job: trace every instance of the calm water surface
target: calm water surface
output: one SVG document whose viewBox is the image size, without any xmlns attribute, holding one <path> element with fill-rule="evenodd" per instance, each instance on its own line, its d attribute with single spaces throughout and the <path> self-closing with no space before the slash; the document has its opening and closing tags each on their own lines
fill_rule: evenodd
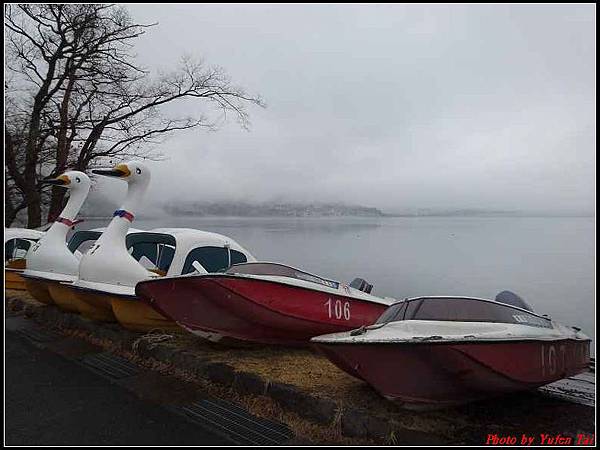
<svg viewBox="0 0 600 450">
<path fill-rule="evenodd" d="M 500 290 L 509 289 L 523 297 L 538 313 L 547 314 L 566 325 L 580 326 L 589 337 L 595 338 L 595 233 L 594 218 L 458 218 L 436 217 L 404 218 L 256 218 L 171 217 L 156 219 L 136 219 L 134 227 L 145 229 L 168 226 L 196 228 L 228 235 L 252 252 L 258 260 L 283 262 L 331 278 L 348 282 L 359 276 L 374 285 L 373 294 L 398 298 L 425 295 L 463 295 L 493 298 Z M 105 225 L 107 221 L 86 221 L 84 229 Z"/>
</svg>

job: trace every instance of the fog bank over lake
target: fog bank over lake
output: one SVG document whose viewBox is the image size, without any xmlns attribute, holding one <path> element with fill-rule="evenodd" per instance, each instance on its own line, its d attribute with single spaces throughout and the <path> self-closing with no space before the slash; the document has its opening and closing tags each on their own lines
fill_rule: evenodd
<svg viewBox="0 0 600 450">
<path fill-rule="evenodd" d="M 140 61 L 151 70 L 170 70 L 182 54 L 204 56 L 206 63 L 222 65 L 238 83 L 265 98 L 267 109 L 250 109 L 251 127 L 249 133 L 229 122 L 215 134 L 200 130 L 183 133 L 160 146 L 168 160 L 152 165 L 151 197 L 165 199 L 260 202 L 340 202 L 370 206 L 395 214 L 406 208 L 581 211 L 595 211 L 596 32 L 595 5 L 337 5 L 188 5 L 131 5 L 127 6 L 138 21 L 160 23 L 141 38 L 136 50 Z M 180 106 L 193 117 L 204 112 L 198 106 Z"/>
<path fill-rule="evenodd" d="M 331 202 L 316 201 L 310 202 L 300 200 L 292 201 L 239 201 L 231 200 L 211 201 L 200 197 L 194 200 L 179 199 L 147 197 L 135 207 L 137 217 L 154 218 L 173 216 L 217 216 L 240 217 L 321 217 L 339 216 L 360 217 L 428 217 L 432 216 L 441 217 L 592 217 L 596 214 L 593 210 L 569 208 L 555 209 L 534 208 L 521 210 L 517 209 L 470 208 L 445 206 L 437 207 L 398 207 L 390 210 L 377 208 L 369 205 L 359 205 L 341 201 Z M 99 178 L 82 209 L 83 216 L 110 217 L 125 196 L 126 188 L 125 184 Z"/>
</svg>

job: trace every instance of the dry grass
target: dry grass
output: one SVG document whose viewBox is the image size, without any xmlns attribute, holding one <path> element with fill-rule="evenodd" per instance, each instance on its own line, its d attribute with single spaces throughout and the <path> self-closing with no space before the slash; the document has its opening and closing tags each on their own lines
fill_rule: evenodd
<svg viewBox="0 0 600 450">
<path fill-rule="evenodd" d="M 24 303 L 30 306 L 43 306 L 43 304 L 37 301 L 25 290 L 17 290 L 7 289 L 5 291 L 6 305 L 9 310 L 13 310 L 20 302 Z"/>
<path fill-rule="evenodd" d="M 332 396 L 344 395 L 358 385 L 362 383 L 338 369 L 322 356 L 308 349 L 290 348 L 271 346 L 252 346 L 241 348 L 233 348 L 208 342 L 191 335 L 174 336 L 167 344 L 175 348 L 190 351 L 214 362 L 223 362 L 229 364 L 237 370 L 255 373 L 267 380 L 291 384 L 313 392 L 326 391 Z"/>
</svg>

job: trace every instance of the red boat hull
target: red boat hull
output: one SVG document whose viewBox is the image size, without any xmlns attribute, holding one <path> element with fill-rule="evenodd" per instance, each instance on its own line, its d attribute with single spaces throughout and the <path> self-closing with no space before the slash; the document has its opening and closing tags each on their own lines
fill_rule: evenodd
<svg viewBox="0 0 600 450">
<path fill-rule="evenodd" d="M 308 345 L 310 338 L 322 334 L 346 331 L 375 322 L 387 306 L 347 296 L 335 295 L 320 291 L 281 283 L 245 277 L 201 275 L 203 276 L 146 281 L 136 285 L 136 294 L 159 312 L 191 331 L 214 333 L 231 338 L 258 343 L 293 345 Z"/>
<path fill-rule="evenodd" d="M 546 342 L 539 341 L 459 343 L 340 344 L 316 343 L 316 347 L 336 365 L 347 372 L 366 381 L 385 397 L 402 403 L 407 407 L 418 409 L 441 407 L 458 404 L 511 392 L 535 388 L 584 371 L 589 367 L 590 353 L 589 341 L 561 340 Z"/>
</svg>

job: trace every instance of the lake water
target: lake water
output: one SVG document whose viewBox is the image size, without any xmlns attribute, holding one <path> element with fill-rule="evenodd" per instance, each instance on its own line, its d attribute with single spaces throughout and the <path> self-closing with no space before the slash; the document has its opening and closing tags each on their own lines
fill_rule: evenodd
<svg viewBox="0 0 600 450">
<path fill-rule="evenodd" d="M 136 219 L 134 227 L 145 229 L 168 226 L 194 228 L 221 233 L 230 236 L 261 260 L 281 262 L 327 277 L 347 282 L 359 276 L 374 285 L 373 294 L 398 298 L 426 295 L 461 295 L 494 298 L 498 292 L 508 289 L 520 295 L 539 313 L 549 315 L 563 324 L 578 326 L 591 337 L 595 337 L 595 231 L 594 218 L 487 218 L 465 217 L 364 218 L 262 218 L 171 217 L 158 219 Z M 84 221 L 82 229 L 105 225 L 107 221 Z"/>
</svg>

